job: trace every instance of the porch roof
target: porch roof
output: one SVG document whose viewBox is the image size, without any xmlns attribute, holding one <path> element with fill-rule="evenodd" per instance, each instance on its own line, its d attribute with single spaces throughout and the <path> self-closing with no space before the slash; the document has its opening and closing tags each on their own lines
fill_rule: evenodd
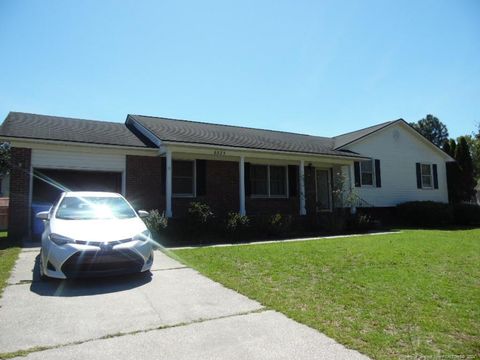
<svg viewBox="0 0 480 360">
<path fill-rule="evenodd" d="M 127 122 L 136 122 L 162 142 L 170 142 L 182 144 L 196 144 L 222 146 L 241 148 L 312 154 L 364 158 L 359 154 L 351 151 L 334 149 L 335 141 L 331 138 L 286 132 L 208 123 L 192 121 L 140 115 L 128 115 Z"/>
</svg>

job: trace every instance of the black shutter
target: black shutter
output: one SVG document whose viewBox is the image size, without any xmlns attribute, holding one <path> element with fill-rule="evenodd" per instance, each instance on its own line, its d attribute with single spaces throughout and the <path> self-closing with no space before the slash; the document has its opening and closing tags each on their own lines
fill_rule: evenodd
<svg viewBox="0 0 480 360">
<path fill-rule="evenodd" d="M 245 192 L 245 196 L 250 196 L 251 194 L 250 172 L 250 163 L 245 163 L 244 166 L 244 176 Z"/>
<path fill-rule="evenodd" d="M 202 196 L 206 195 L 206 160 L 196 160 L 196 195 L 198 196 Z"/>
<path fill-rule="evenodd" d="M 437 189 L 438 189 L 438 179 L 437 164 L 433 164 L 432 166 L 433 170 L 433 176 L 434 188 Z"/>
<path fill-rule="evenodd" d="M 380 161 L 379 159 L 375 159 L 375 171 L 376 183 L 376 187 L 379 188 L 381 187 L 381 176 Z"/>
<path fill-rule="evenodd" d="M 357 161 L 355 161 L 354 164 L 354 171 L 355 187 L 359 187 L 361 186 L 360 177 L 360 163 Z"/>
<path fill-rule="evenodd" d="M 166 158 L 164 157 L 162 158 L 161 159 L 161 194 L 164 195 L 166 194 Z"/>
<path fill-rule="evenodd" d="M 298 174 L 299 170 L 298 166 L 294 165 L 288 165 L 288 174 L 289 192 L 289 196 L 292 197 L 296 197 L 298 193 Z"/>
<path fill-rule="evenodd" d="M 417 184 L 417 188 L 420 189 L 422 188 L 421 169 L 421 167 L 420 163 L 416 163 L 416 170 Z"/>
</svg>

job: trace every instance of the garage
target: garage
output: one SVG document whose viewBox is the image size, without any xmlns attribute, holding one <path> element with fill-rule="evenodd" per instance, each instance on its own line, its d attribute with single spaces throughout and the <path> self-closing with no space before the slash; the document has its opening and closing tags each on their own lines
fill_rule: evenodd
<svg viewBox="0 0 480 360">
<path fill-rule="evenodd" d="M 63 191 L 102 191 L 121 192 L 122 172 L 68 170 L 60 169 L 34 169 L 32 192 L 32 206 L 36 203 L 52 203 L 59 195 Z"/>
<path fill-rule="evenodd" d="M 62 191 L 107 191 L 123 193 L 123 175 L 125 171 L 125 155 L 102 154 L 87 152 L 80 152 L 41 150 L 33 149 L 32 154 L 31 207 L 31 232 L 34 239 L 38 239 L 43 229 L 43 222 L 34 217 L 37 212 L 48 210 L 52 204 Z"/>
</svg>

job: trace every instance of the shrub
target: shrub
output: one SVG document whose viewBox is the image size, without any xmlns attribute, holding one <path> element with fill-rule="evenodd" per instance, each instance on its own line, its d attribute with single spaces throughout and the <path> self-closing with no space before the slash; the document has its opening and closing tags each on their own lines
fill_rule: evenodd
<svg viewBox="0 0 480 360">
<path fill-rule="evenodd" d="M 370 215 L 366 214 L 361 214 L 357 213 L 351 215 L 347 220 L 347 226 L 348 230 L 356 232 L 366 232 L 374 229 L 377 225 L 377 221 Z"/>
<path fill-rule="evenodd" d="M 430 201 L 415 201 L 401 204 L 397 206 L 397 214 L 399 218 L 405 225 L 412 226 L 447 226 L 453 224 L 453 212 L 451 206 L 448 204 Z"/>
<path fill-rule="evenodd" d="M 149 215 L 144 219 L 145 224 L 152 234 L 153 238 L 158 241 L 159 235 L 164 232 L 168 225 L 168 219 L 162 211 L 161 215 L 158 210 L 154 209 L 154 210 L 149 211 Z"/>
<path fill-rule="evenodd" d="M 480 224 L 480 205 L 461 203 L 453 205 L 453 211 L 455 222 L 455 224 L 464 225 L 475 225 Z"/>
<path fill-rule="evenodd" d="M 191 226 L 191 230 L 197 231 L 200 230 L 205 230 L 210 221 L 213 219 L 214 215 L 210 208 L 211 207 L 207 204 L 199 202 L 191 202 L 188 209 L 188 215 L 187 219 L 190 226 Z"/>
<path fill-rule="evenodd" d="M 336 234 L 345 232 L 347 225 L 347 212 L 343 209 L 336 209 L 331 212 L 322 213 L 317 215 L 317 230 L 324 232 L 332 233 Z"/>
<path fill-rule="evenodd" d="M 266 226 L 267 234 L 275 236 L 287 236 L 290 232 L 292 227 L 293 219 L 292 215 L 284 215 L 277 213 L 268 218 Z"/>
<path fill-rule="evenodd" d="M 240 232 L 247 229 L 249 227 L 250 223 L 250 219 L 246 215 L 242 215 L 238 213 L 234 212 L 232 212 L 228 214 L 226 221 L 226 230 L 231 233 Z"/>
</svg>

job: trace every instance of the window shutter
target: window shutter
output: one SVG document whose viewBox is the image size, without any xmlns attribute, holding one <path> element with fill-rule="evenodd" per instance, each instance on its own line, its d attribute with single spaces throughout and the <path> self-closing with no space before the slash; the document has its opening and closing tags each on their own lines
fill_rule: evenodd
<svg viewBox="0 0 480 360">
<path fill-rule="evenodd" d="M 250 163 L 245 163 L 244 166 L 244 176 L 245 192 L 245 196 L 250 196 L 251 194 L 250 172 Z"/>
<path fill-rule="evenodd" d="M 432 167 L 433 173 L 433 177 L 434 189 L 438 189 L 438 179 L 437 164 L 433 164 Z"/>
<path fill-rule="evenodd" d="M 164 195 L 166 194 L 166 158 L 164 157 L 162 158 L 161 159 L 161 194 Z"/>
<path fill-rule="evenodd" d="M 196 160 L 196 195 L 198 196 L 202 196 L 206 195 L 206 160 Z"/>
<path fill-rule="evenodd" d="M 379 188 L 381 187 L 381 176 L 380 161 L 379 159 L 375 159 L 375 173 L 376 183 L 376 187 Z"/>
<path fill-rule="evenodd" d="M 360 163 L 357 161 L 355 161 L 354 164 L 354 173 L 355 187 L 359 187 L 361 186 L 360 177 Z"/>
<path fill-rule="evenodd" d="M 288 176 L 289 192 L 289 196 L 292 197 L 296 197 L 298 194 L 298 166 L 294 165 L 288 165 Z"/>
<path fill-rule="evenodd" d="M 417 184 L 417 188 L 420 189 L 422 188 L 421 171 L 421 167 L 420 163 L 416 163 L 416 170 Z"/>
</svg>

